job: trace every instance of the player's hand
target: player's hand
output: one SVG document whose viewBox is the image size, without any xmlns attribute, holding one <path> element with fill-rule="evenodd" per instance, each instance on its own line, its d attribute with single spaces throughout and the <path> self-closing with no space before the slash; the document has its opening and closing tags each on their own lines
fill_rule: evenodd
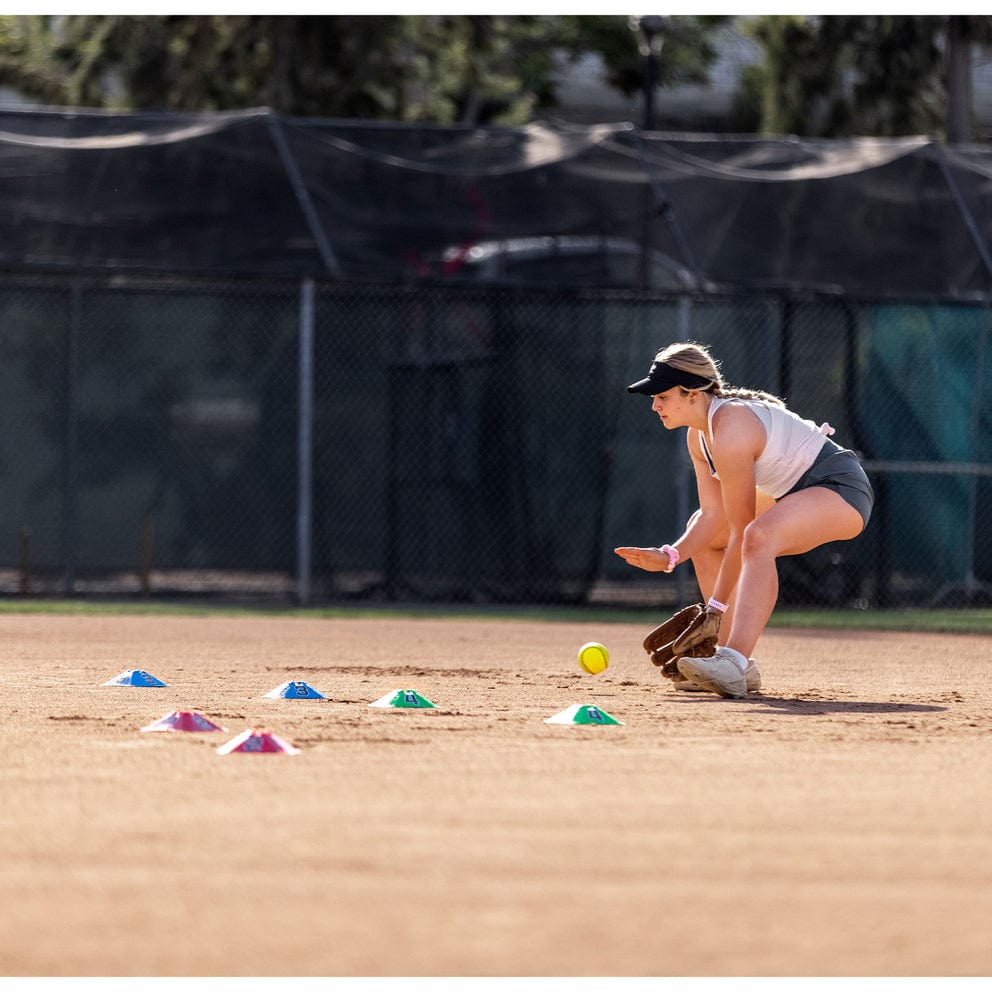
<svg viewBox="0 0 992 992">
<path fill-rule="evenodd" d="M 623 558 L 629 564 L 647 571 L 664 572 L 668 570 L 669 566 L 668 555 L 657 548 L 623 547 L 614 548 L 616 554 Z"/>
</svg>

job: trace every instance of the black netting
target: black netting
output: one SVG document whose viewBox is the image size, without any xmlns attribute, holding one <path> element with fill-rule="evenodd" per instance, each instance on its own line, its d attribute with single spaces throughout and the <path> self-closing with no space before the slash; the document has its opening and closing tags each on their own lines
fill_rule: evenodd
<svg viewBox="0 0 992 992">
<path fill-rule="evenodd" d="M 781 564 L 783 601 L 828 604 L 966 603 L 987 600 L 992 578 L 992 531 L 985 512 L 992 483 L 992 363 L 988 359 L 992 169 L 987 149 L 940 146 L 922 139 L 826 141 L 643 134 L 628 126 L 467 129 L 290 119 L 262 111 L 215 115 L 0 111 L 0 485 L 0 587 L 10 591 L 223 592 L 332 601 L 350 597 L 533 602 L 673 602 L 693 594 L 691 571 L 656 577 L 632 571 L 611 550 L 619 544 L 659 544 L 678 536 L 696 501 L 682 436 L 661 429 L 644 398 L 625 393 L 660 347 L 679 338 L 711 344 L 729 382 L 776 391 L 804 416 L 833 423 L 838 442 L 862 452 L 879 498 L 864 536 Z"/>
<path fill-rule="evenodd" d="M 493 602 L 672 602 L 693 592 L 691 570 L 653 577 L 629 568 L 611 551 L 617 544 L 661 544 L 676 537 L 697 502 L 682 433 L 663 430 L 645 398 L 625 393 L 661 345 L 684 337 L 710 343 L 728 381 L 780 393 L 804 416 L 833 423 L 839 443 L 861 451 L 878 493 L 877 509 L 863 537 L 781 562 L 783 602 L 826 605 L 975 602 L 992 584 L 992 529 L 987 525 L 992 397 L 987 306 L 763 294 L 706 297 L 572 290 L 314 284 L 311 412 L 300 407 L 308 286 L 279 281 L 7 276 L 0 281 L 0 416 L 5 427 L 0 455 L 0 585 L 10 591 L 204 593 L 295 598 L 305 574 L 317 602 L 355 597 Z M 312 451 L 311 510 L 301 504 L 300 466 Z M 312 448 L 299 446 L 303 425 L 312 427 Z"/>
<path fill-rule="evenodd" d="M 222 114 L 139 114 L 10 110 L 0 113 L 0 262 L 8 266 L 329 276 L 353 279 L 423 279 L 644 286 L 664 290 L 687 287 L 840 289 L 849 292 L 963 295 L 987 292 L 992 284 L 992 261 L 986 249 L 992 207 L 988 150 L 940 146 L 924 139 L 811 140 L 643 134 L 629 125 L 468 129 L 283 118 L 264 110 Z"/>
</svg>

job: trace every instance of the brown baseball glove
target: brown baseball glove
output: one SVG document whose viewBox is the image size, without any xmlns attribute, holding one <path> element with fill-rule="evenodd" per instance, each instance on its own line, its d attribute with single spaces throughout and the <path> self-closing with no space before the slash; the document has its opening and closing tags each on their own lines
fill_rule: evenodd
<svg viewBox="0 0 992 992">
<path fill-rule="evenodd" d="M 685 632 L 704 611 L 705 607 L 700 603 L 685 607 L 650 632 L 643 642 L 643 646 L 654 664 L 660 667 L 675 657 L 672 647 L 675 639 Z"/>
<path fill-rule="evenodd" d="M 715 651 L 721 615 L 707 612 L 704 605 L 700 603 L 685 607 L 662 624 L 652 630 L 644 640 L 643 645 L 654 664 L 662 669 L 662 675 L 667 678 L 677 680 L 682 678 L 677 668 L 677 659 L 682 656 L 701 657 L 711 656 Z"/>
<path fill-rule="evenodd" d="M 708 657 L 715 653 L 723 614 L 721 613 L 704 609 L 673 642 L 672 647 L 673 654 L 677 656 Z"/>
</svg>

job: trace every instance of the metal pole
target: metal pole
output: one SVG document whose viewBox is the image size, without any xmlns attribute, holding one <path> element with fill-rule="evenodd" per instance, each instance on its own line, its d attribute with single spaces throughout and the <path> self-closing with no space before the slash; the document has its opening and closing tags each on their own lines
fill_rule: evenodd
<svg viewBox="0 0 992 992">
<path fill-rule="evenodd" d="M 788 401 L 790 397 L 792 378 L 793 346 L 794 341 L 795 303 L 791 296 L 786 296 L 781 299 L 781 338 L 779 358 L 779 371 L 778 391 L 779 395 Z"/>
<path fill-rule="evenodd" d="M 658 75 L 658 57 L 663 44 L 666 19 L 658 14 L 644 16 L 630 16 L 627 24 L 637 37 L 639 51 L 644 59 L 643 73 L 644 97 L 644 130 L 649 131 L 654 129 L 654 91 L 657 85 Z"/>
<path fill-rule="evenodd" d="M 976 528 L 977 520 L 977 502 L 979 479 L 978 475 L 971 475 L 967 481 L 967 507 L 965 523 L 964 548 L 964 591 L 966 600 L 969 605 L 973 602 L 978 585 L 974 570 Z M 986 309 L 982 328 L 979 338 L 974 381 L 970 425 L 970 459 L 973 464 L 977 460 L 978 436 L 981 426 L 982 390 L 985 374 L 985 366 L 988 335 L 988 321 L 989 311 Z"/>
<path fill-rule="evenodd" d="M 948 165 L 946 152 L 939 144 L 934 143 L 930 146 L 934 149 L 937 162 L 960 215 L 973 241 L 984 266 L 987 276 L 992 276 L 992 255 L 972 212 L 968 207 L 952 174 Z"/>
<path fill-rule="evenodd" d="M 676 468 L 676 510 L 678 518 L 677 532 L 685 527 L 689 517 L 690 491 L 692 468 L 687 448 L 681 443 Z M 678 324 L 680 341 L 687 341 L 691 340 L 691 299 L 687 294 L 679 297 Z M 688 604 L 688 592 L 687 569 L 675 569 L 678 603 L 680 608 Z"/>
<path fill-rule="evenodd" d="M 644 116 L 643 127 L 645 131 L 653 131 L 655 126 L 655 118 L 654 99 L 657 76 L 657 56 L 653 47 L 649 44 L 648 52 L 645 61 L 644 104 Z"/>
<path fill-rule="evenodd" d="M 82 316 L 83 294 L 81 282 L 76 278 L 71 284 L 70 297 L 70 319 L 66 347 L 64 445 L 63 460 L 63 498 L 61 528 L 61 539 L 64 558 L 63 591 L 68 598 L 74 594 L 78 551 L 78 371 L 82 330 Z"/>
<path fill-rule="evenodd" d="M 272 114 L 268 119 L 268 125 L 282 163 L 286 171 L 298 202 L 317 245 L 323 263 L 329 275 L 336 276 L 341 275 L 341 268 L 315 208 L 306 185 L 300 173 L 298 166 L 289 149 L 279 120 Z"/>
<path fill-rule="evenodd" d="M 298 483 L 297 506 L 297 596 L 300 606 L 310 606 L 311 594 L 313 444 L 313 406 L 314 402 L 313 379 L 314 321 L 314 284 L 312 279 L 305 279 L 301 285 L 300 307 L 298 385 Z"/>
<path fill-rule="evenodd" d="M 649 132 L 654 129 L 655 121 L 654 96 L 657 74 L 657 47 L 660 48 L 661 40 L 660 30 L 661 26 L 660 18 L 653 16 L 633 18 L 632 27 L 636 27 L 640 37 L 639 48 L 644 60 L 643 65 L 643 111 L 642 132 Z M 651 284 L 650 267 L 650 245 L 652 220 L 655 212 L 652 208 L 650 184 L 644 191 L 644 202 L 642 206 L 642 233 L 640 267 L 640 283 L 643 289 L 649 289 Z M 643 139 L 639 139 L 639 144 L 643 145 Z"/>
</svg>

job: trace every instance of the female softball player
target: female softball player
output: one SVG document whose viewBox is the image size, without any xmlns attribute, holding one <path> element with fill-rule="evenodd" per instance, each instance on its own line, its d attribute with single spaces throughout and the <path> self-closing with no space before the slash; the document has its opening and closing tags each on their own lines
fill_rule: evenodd
<svg viewBox="0 0 992 992">
<path fill-rule="evenodd" d="M 874 499 L 873 489 L 856 454 L 837 445 L 825 435 L 834 431 L 826 423 L 819 427 L 788 410 L 782 400 L 765 392 L 729 387 L 720 376 L 719 365 L 704 346 L 691 342 L 673 344 L 658 353 L 647 376 L 629 386 L 628 392 L 652 396 L 652 409 L 667 429 L 687 427 L 687 442 L 697 482 L 699 506 L 676 543 L 658 548 L 619 547 L 614 550 L 631 565 L 650 571 L 671 571 L 681 562 L 692 560 L 711 626 L 718 631 L 718 644 L 712 657 L 678 657 L 677 668 L 690 686 L 738 699 L 761 684 L 751 656 L 778 600 L 777 557 L 804 553 L 829 542 L 858 537 L 868 522 Z"/>
</svg>

